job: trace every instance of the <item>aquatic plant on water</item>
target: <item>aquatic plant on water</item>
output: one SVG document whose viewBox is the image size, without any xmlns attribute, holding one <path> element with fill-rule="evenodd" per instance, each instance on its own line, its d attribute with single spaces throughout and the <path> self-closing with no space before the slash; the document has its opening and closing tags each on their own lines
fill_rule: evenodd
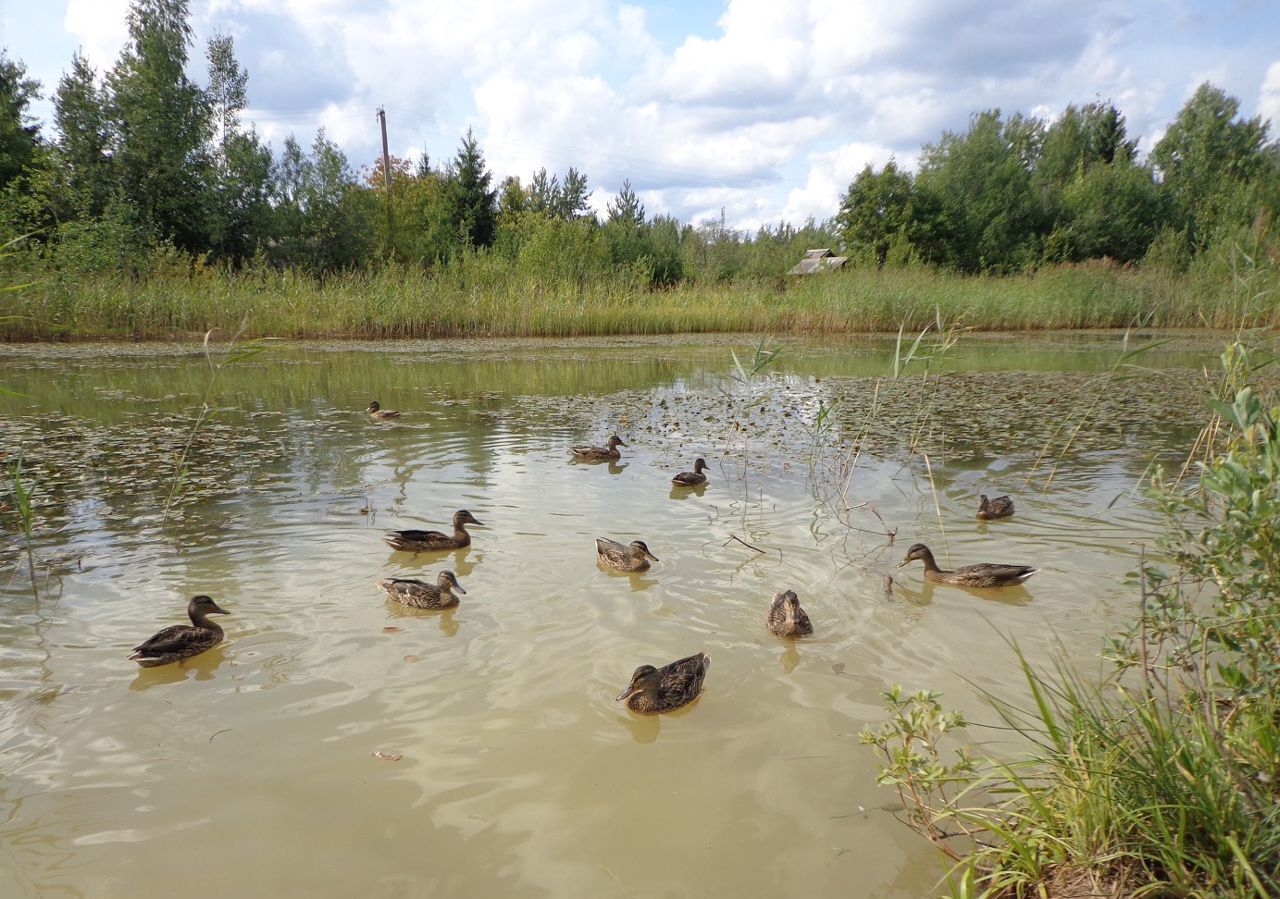
<svg viewBox="0 0 1280 899">
<path fill-rule="evenodd" d="M 888 723 L 864 730 L 861 739 L 882 753 L 882 782 L 896 786 L 906 808 L 906 821 L 957 861 L 948 881 L 952 896 L 1206 896 L 1260 899 L 1280 894 L 1280 407 L 1245 383 L 1226 401 L 1214 401 L 1216 436 L 1194 484 L 1158 468 L 1149 490 L 1166 515 L 1167 527 L 1158 549 L 1173 567 L 1167 571 L 1141 553 L 1134 583 L 1139 605 L 1136 619 L 1107 646 L 1108 674 L 1095 682 L 1062 660 L 1042 671 L 1013 646 L 1032 701 L 1024 707 L 984 693 L 1002 728 L 1011 728 L 1033 748 L 1021 761 L 976 760 L 964 745 L 952 762 L 943 748 L 964 719 L 945 711 L 934 693 L 905 697 L 896 689 L 886 694 Z M 1223 356 L 1224 382 L 1237 385 L 1261 363 L 1256 352 L 1234 343 Z"/>
</svg>

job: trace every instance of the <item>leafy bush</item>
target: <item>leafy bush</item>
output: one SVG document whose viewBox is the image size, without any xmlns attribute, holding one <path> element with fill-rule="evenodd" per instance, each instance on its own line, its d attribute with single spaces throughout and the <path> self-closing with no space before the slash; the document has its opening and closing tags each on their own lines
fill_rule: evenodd
<svg viewBox="0 0 1280 899">
<path fill-rule="evenodd" d="M 1137 621 L 1110 642 L 1111 673 L 1095 685 L 1061 662 L 1049 673 L 1036 670 L 1018 654 L 1033 703 L 1025 710 L 987 696 L 1003 722 L 1025 736 L 1035 748 L 1028 760 L 1012 764 L 991 760 L 977 767 L 966 752 L 949 765 L 942 761 L 939 738 L 960 724 L 927 692 L 903 701 L 899 692 L 886 693 L 890 722 L 863 734 L 886 758 L 881 780 L 895 785 L 908 807 L 908 822 L 958 860 L 950 881 L 953 896 L 1112 895 L 1262 899 L 1280 894 L 1280 407 L 1248 383 L 1271 359 L 1234 342 L 1223 355 L 1223 397 L 1212 401 L 1214 417 L 1201 436 L 1198 483 L 1161 469 L 1150 491 L 1168 518 L 1160 549 L 1175 567 L 1170 573 L 1142 558 L 1135 581 L 1143 600 Z M 976 807 L 961 804 L 980 792 L 1013 798 Z"/>
</svg>

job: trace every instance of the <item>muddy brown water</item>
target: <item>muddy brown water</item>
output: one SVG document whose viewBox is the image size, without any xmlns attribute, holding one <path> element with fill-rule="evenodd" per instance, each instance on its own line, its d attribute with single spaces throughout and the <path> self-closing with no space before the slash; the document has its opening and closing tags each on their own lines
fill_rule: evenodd
<svg viewBox="0 0 1280 899">
<path fill-rule="evenodd" d="M 0 521 L 0 895 L 41 897 L 284 896 L 926 896 L 945 868 L 935 851 L 895 819 L 896 794 L 875 784 L 876 760 L 856 734 L 883 719 L 880 692 L 891 685 L 935 689 L 978 722 L 995 720 L 976 692 L 1021 698 L 1009 637 L 1038 659 L 1055 647 L 1092 666 L 1103 636 L 1134 608 L 1136 548 L 1159 533 L 1159 518 L 1135 487 L 1154 460 L 1180 461 L 1204 416 L 1202 368 L 1217 365 L 1214 339 L 1176 334 L 1117 370 L 1122 338 L 1104 334 L 970 337 L 892 379 L 893 340 L 772 341 L 778 358 L 751 375 L 755 338 L 276 345 L 214 371 L 197 345 L 0 346 L 0 451 L 21 462 L 36 495 L 36 597 L 7 490 Z M 704 696 L 676 714 L 642 719 L 613 701 L 637 664 L 660 664 L 701 649 L 713 656 Z M 141 671 L 125 658 L 134 644 L 183 615 L 190 595 L 207 592 L 229 611 L 223 645 L 183 663 Z M 914 541 L 930 543 L 943 562 L 1022 561 L 1044 569 L 1024 587 L 978 594 L 924 583 L 919 566 L 892 568 Z M 447 566 L 468 591 L 457 610 L 424 613 L 387 602 L 373 582 L 388 575 L 429 577 Z M 379 539 L 386 528 L 441 527 L 462 507 L 484 522 L 469 550 L 415 556 L 391 551 Z M 611 575 L 595 567 L 593 537 L 643 538 L 661 561 L 641 575 Z M 771 593 L 794 588 L 816 626 L 813 638 L 779 641 L 762 626 Z M 566 447 L 619 433 L 628 444 L 617 464 L 573 464 Z M 1009 521 L 975 522 L 977 493 L 1014 494 L 1019 513 Z M 670 477 L 705 456 L 711 483 L 703 490 L 673 490 Z M 373 398 L 404 415 L 384 424 L 361 414 Z M 963 738 L 999 746 L 993 732 L 971 726 Z M 193 430 L 207 396 L 210 416 Z"/>
</svg>

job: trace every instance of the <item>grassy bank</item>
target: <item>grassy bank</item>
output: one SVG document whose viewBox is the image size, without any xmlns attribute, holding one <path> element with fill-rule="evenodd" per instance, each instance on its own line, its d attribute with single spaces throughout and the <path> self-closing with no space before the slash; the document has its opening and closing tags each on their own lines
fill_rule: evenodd
<svg viewBox="0 0 1280 899">
<path fill-rule="evenodd" d="M 896 688 L 887 694 L 889 720 L 862 735 L 883 759 L 881 781 L 899 789 L 907 821 L 956 862 L 949 888 L 954 897 L 1211 897 L 1262 899 L 1280 895 L 1280 408 L 1273 393 L 1261 397 L 1249 384 L 1273 356 L 1235 344 L 1224 355 L 1225 378 L 1198 446 L 1199 479 L 1194 481 L 1157 471 L 1150 491 L 1168 518 L 1160 552 L 1174 567 L 1164 571 L 1141 554 L 1135 579 L 1136 620 L 1108 643 L 1104 677 L 1084 675 L 1062 661 L 1045 671 L 1018 654 L 1030 699 L 1022 708 L 989 696 L 1000 733 L 1019 732 L 1032 748 L 1024 760 L 980 759 L 977 749 L 962 744 L 953 758 L 943 748 L 965 722 L 927 691 L 907 696 Z"/>
<path fill-rule="evenodd" d="M 853 270 L 800 279 L 727 284 L 686 282 L 667 290 L 652 290 L 624 272 L 607 278 L 549 279 L 526 274 L 498 258 L 481 254 L 432 274 L 415 268 L 390 268 L 318 278 L 272 271 L 232 273 L 180 264 L 140 277 L 48 271 L 10 272 L 9 283 L 26 282 L 24 289 L 0 294 L 0 337 L 10 340 L 120 338 L 153 339 L 202 333 L 211 328 L 234 330 L 248 319 L 248 336 L 335 337 L 563 336 L 716 332 L 843 333 L 918 329 L 938 319 L 979 330 L 1026 330 L 1141 326 L 1231 328 L 1280 325 L 1280 307 L 1258 283 L 1243 287 L 1228 269 L 1180 275 L 1100 263 L 1044 269 L 1032 274 L 1002 277 L 953 275 L 924 268 Z"/>
</svg>

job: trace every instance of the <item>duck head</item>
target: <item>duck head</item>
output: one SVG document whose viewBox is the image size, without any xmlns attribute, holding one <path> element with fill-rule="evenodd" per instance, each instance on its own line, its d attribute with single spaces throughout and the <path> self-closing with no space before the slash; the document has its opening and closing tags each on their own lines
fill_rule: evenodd
<svg viewBox="0 0 1280 899">
<path fill-rule="evenodd" d="M 629 546 L 630 555 L 634 558 L 647 558 L 653 561 L 660 561 L 649 549 L 643 540 L 635 540 Z"/>
<path fill-rule="evenodd" d="M 925 545 L 921 543 L 917 543 L 910 546 L 905 557 L 896 567 L 900 568 L 905 566 L 911 562 L 917 560 L 932 560 L 932 554 L 929 548 Z"/>
<path fill-rule="evenodd" d="M 437 584 L 442 591 L 452 590 L 465 595 L 467 592 L 459 583 L 453 571 L 449 570 L 442 570 L 438 576 L 437 580 Z"/>
<path fill-rule="evenodd" d="M 188 612 L 193 621 L 198 618 L 202 618 L 210 614 L 229 614 L 228 610 L 222 609 L 209 595 L 197 595 L 189 601 Z"/>
<path fill-rule="evenodd" d="M 483 523 L 478 520 L 468 511 L 464 509 L 456 511 L 453 517 L 453 524 L 456 529 L 465 524 L 471 524 L 483 526 Z"/>
<path fill-rule="evenodd" d="M 651 665 L 642 665 L 635 670 L 627 687 L 616 697 L 616 701 L 624 701 L 636 694 L 643 692 L 656 693 L 660 682 L 660 675 L 658 669 Z"/>
</svg>

